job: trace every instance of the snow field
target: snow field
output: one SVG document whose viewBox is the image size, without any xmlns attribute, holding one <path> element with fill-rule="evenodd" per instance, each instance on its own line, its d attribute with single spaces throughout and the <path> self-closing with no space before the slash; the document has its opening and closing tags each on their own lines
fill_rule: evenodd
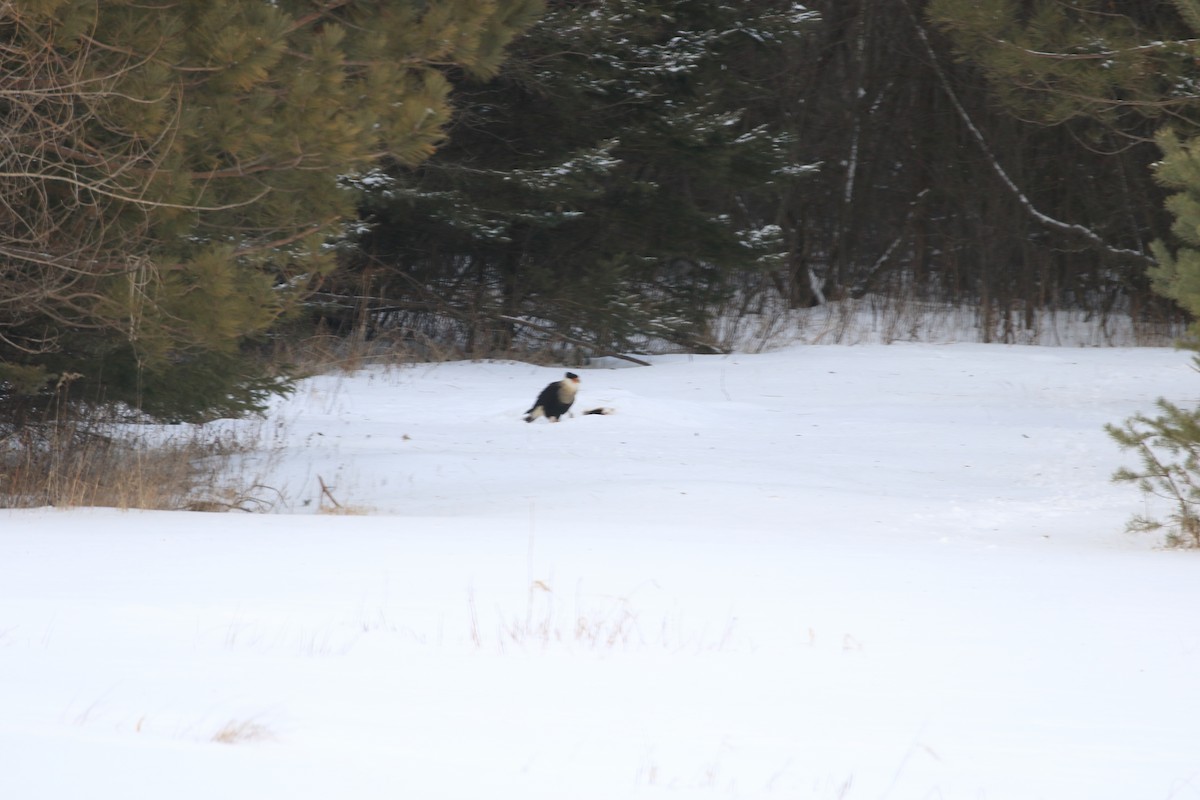
<svg viewBox="0 0 1200 800">
<path fill-rule="evenodd" d="M 797 347 L 762 355 L 657 358 L 650 369 L 604 363 L 583 371 L 579 407 L 614 406 L 617 414 L 526 424 L 519 419 L 536 392 L 563 371 L 514 363 L 450 363 L 313 378 L 272 410 L 262 451 L 244 466 L 262 472 L 280 513 L 261 515 L 42 509 L 0 512 L 0 796 L 6 798 L 709 798 L 1182 798 L 1200 796 L 1199 553 L 1156 549 L 1156 541 L 1122 532 L 1143 499 L 1107 477 L 1126 460 L 1101 429 L 1166 397 L 1187 404 L 1197 385 L 1188 354 L 1164 349 L 1090 349 L 960 345 Z M 351 514 L 331 514 L 330 494 Z"/>
</svg>

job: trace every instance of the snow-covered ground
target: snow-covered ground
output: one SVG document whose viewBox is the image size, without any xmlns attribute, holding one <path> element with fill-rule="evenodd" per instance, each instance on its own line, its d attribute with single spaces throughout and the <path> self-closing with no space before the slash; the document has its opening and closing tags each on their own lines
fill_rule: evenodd
<svg viewBox="0 0 1200 800">
<path fill-rule="evenodd" d="M 1158 395 L 1190 405 L 1200 384 L 1187 353 L 1165 350 L 903 344 L 850 347 L 800 346 L 760 355 L 656 357 L 650 369 L 610 363 L 583 370 L 579 407 L 612 406 L 617 413 L 526 425 L 519 418 L 539 389 L 563 370 L 510 363 L 446 363 L 310 379 L 262 425 L 264 453 L 243 465 L 279 514 L 211 514 L 48 509 L 0 512 L 0 798 L 7 800 L 252 800 L 744 798 L 1159 800 L 1200 797 L 1200 552 L 1160 550 L 1156 539 L 1124 533 L 1126 518 L 1145 509 L 1137 490 L 1108 482 L 1113 469 L 1128 462 L 1101 428 L 1151 406 Z"/>
</svg>

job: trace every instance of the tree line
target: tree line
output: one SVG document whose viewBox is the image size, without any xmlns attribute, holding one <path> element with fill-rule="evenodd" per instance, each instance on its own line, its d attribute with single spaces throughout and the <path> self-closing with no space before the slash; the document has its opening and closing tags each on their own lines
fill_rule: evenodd
<svg viewBox="0 0 1200 800">
<path fill-rule="evenodd" d="M 17 428 L 65 404 L 106 404 L 172 420 L 241 413 L 288 386 L 288 373 L 261 355 L 266 344 L 324 327 L 344 336 L 390 335 L 478 356 L 550 350 L 568 360 L 600 353 L 633 354 L 662 342 L 693 350 L 714 350 L 713 316 L 780 304 L 795 308 L 871 294 L 967 305 L 1016 329 L 1041 310 L 1068 309 L 1164 322 L 1200 309 L 1196 88 L 1200 11 L 1198 0 L 826 0 L 735 3 L 700 0 L 142 0 L 24 0 L 0 6 L 0 424 Z"/>
</svg>

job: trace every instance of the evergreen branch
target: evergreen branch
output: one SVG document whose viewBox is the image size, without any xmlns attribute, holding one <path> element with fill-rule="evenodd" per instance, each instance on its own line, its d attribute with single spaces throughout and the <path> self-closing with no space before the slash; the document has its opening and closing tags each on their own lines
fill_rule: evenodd
<svg viewBox="0 0 1200 800">
<path fill-rule="evenodd" d="M 289 32 L 296 32 L 314 24 L 326 18 L 333 12 L 350 4 L 351 0 L 333 0 L 330 2 L 325 3 L 306 15 L 296 17 L 294 21 L 289 28 Z"/>
</svg>

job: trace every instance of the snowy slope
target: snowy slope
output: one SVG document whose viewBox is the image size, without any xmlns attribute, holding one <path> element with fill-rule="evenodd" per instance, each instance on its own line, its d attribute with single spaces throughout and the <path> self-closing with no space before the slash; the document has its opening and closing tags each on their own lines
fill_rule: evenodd
<svg viewBox="0 0 1200 800">
<path fill-rule="evenodd" d="M 964 345 L 794 347 L 765 355 L 659 357 L 650 369 L 607 364 L 584 370 L 579 407 L 614 406 L 617 414 L 524 424 L 519 418 L 539 389 L 563 371 L 514 363 L 452 363 L 315 378 L 275 408 L 263 428 L 264 454 L 250 461 L 282 512 L 268 515 L 36 510 L 0 514 L 0 798 L 357 798 L 1183 798 L 1200 796 L 1200 553 L 1157 550 L 1156 541 L 1123 533 L 1124 520 L 1145 507 L 1135 490 L 1107 482 L 1124 457 L 1101 430 L 1165 396 L 1188 404 L 1198 382 L 1187 354 L 1164 349 L 1088 349 Z M 331 498 L 356 514 L 330 516 Z"/>
</svg>

